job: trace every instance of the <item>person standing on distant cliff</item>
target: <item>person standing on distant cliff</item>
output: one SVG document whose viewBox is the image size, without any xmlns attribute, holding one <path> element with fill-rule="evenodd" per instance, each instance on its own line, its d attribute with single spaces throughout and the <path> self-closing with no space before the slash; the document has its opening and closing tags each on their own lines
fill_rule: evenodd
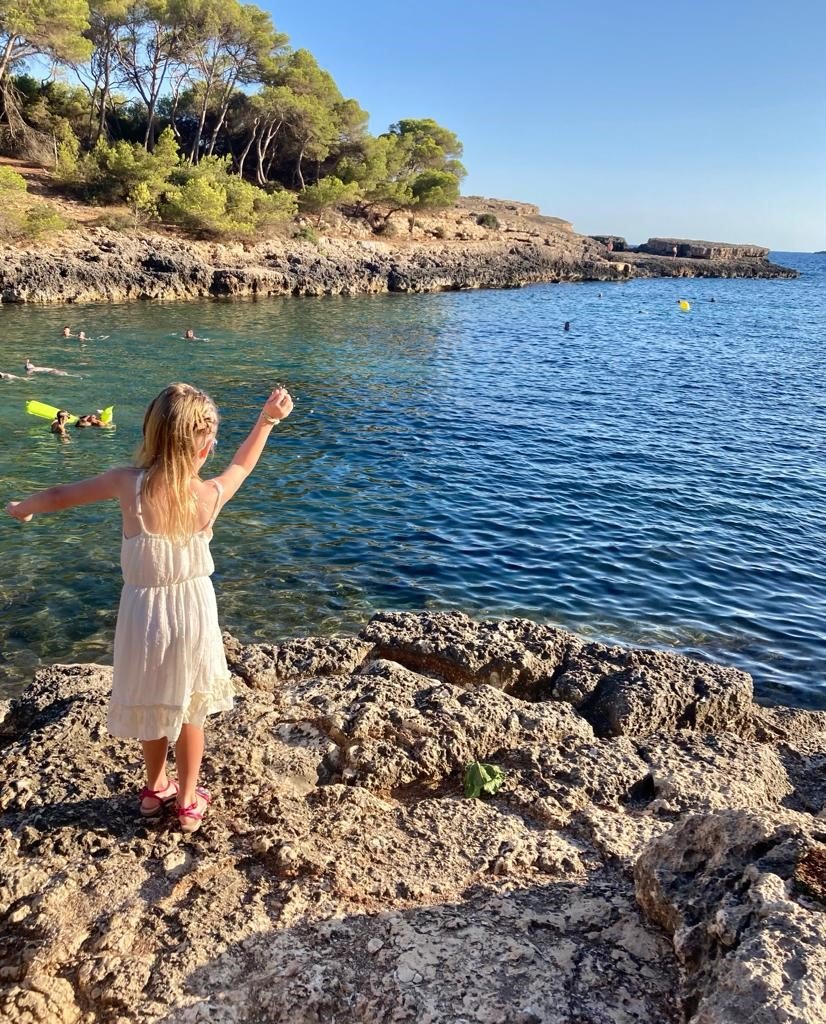
<svg viewBox="0 0 826 1024">
<path fill-rule="evenodd" d="M 676 244 L 672 248 L 672 254 L 673 258 L 677 258 L 678 254 L 678 248 Z"/>
<path fill-rule="evenodd" d="M 215 571 L 209 546 L 216 517 L 257 464 L 273 427 L 290 414 L 293 404 L 288 391 L 278 386 L 268 397 L 255 424 L 224 473 L 205 481 L 199 475 L 216 442 L 219 413 L 209 396 L 188 384 L 170 384 L 151 402 L 144 417 L 143 436 L 135 466 L 117 468 L 80 482 L 52 487 L 6 506 L 7 513 L 24 523 L 35 515 L 113 499 L 119 500 L 122 517 L 121 561 L 125 579 L 115 633 L 113 683 L 107 723 L 111 735 L 141 740 L 147 785 L 139 792 L 139 811 L 143 817 L 157 817 L 174 801 L 182 832 L 196 832 L 212 797 L 198 783 L 204 749 L 204 727 L 207 716 L 232 708 L 233 688 L 226 662 L 211 575 Z M 177 782 L 167 777 L 168 744 L 176 743 Z"/>
</svg>

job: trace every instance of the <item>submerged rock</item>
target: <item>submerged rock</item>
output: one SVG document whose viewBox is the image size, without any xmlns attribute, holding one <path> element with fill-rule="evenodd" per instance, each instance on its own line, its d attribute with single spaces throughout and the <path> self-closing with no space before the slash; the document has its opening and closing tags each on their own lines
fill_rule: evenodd
<svg viewBox="0 0 826 1024">
<path fill-rule="evenodd" d="M 135 814 L 142 765 L 137 743 L 113 739 L 104 729 L 111 670 L 97 666 L 55 666 L 39 671 L 23 696 L 0 709 L 0 1017 L 15 1024 L 35 1022 L 363 1022 L 648 1024 L 824 1021 L 824 846 L 822 768 L 826 754 L 826 714 L 753 706 L 748 676 L 662 652 L 611 649 L 523 619 L 479 623 L 460 613 L 378 614 L 358 637 L 297 639 L 276 645 L 224 640 L 237 688 L 236 706 L 209 723 L 204 781 L 216 797 L 201 832 L 184 837 L 170 817 L 154 823 Z M 477 757 L 505 770 L 505 785 L 487 801 L 463 798 L 462 770 Z"/>
</svg>

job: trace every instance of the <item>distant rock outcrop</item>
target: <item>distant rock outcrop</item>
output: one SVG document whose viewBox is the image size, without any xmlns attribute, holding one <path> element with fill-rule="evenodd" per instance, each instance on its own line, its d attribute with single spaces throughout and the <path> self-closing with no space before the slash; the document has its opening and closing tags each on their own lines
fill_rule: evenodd
<svg viewBox="0 0 826 1024">
<path fill-rule="evenodd" d="M 688 240 L 675 238 L 649 238 L 647 242 L 639 246 L 639 251 L 654 255 L 693 259 L 718 260 L 766 259 L 770 250 L 762 246 Z"/>
<path fill-rule="evenodd" d="M 135 814 L 142 767 L 136 743 L 110 738 L 104 727 L 111 670 L 82 664 L 40 670 L 22 697 L 0 708 L 0 1017 L 11 1024 L 251 1024 L 318 1024 L 393 1021 L 410 1024 L 606 1024 L 822 1024 L 826 1019 L 826 827 L 826 714 L 754 705 L 748 675 L 670 654 L 610 647 L 522 619 L 477 623 L 461 613 L 376 615 L 360 636 L 246 645 L 226 635 L 226 654 L 236 680 L 237 706 L 209 723 L 205 781 L 216 796 L 201 832 L 184 837 L 170 818 L 154 824 Z M 501 791 L 485 801 L 463 797 L 462 769 L 477 757 L 506 771 Z"/>
</svg>

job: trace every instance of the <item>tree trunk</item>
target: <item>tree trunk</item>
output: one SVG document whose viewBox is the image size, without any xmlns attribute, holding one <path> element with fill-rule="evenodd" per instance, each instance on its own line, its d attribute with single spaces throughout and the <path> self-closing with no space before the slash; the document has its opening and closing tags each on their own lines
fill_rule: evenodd
<svg viewBox="0 0 826 1024">
<path fill-rule="evenodd" d="M 300 186 L 300 190 L 303 192 L 306 186 L 302 171 L 302 162 L 306 145 L 306 140 L 304 141 L 298 156 L 296 170 Z"/>
<path fill-rule="evenodd" d="M 207 151 L 207 155 L 213 155 L 214 150 L 220 131 L 224 124 L 232 97 L 232 93 L 238 76 L 234 76 L 226 85 L 223 96 L 221 100 L 220 114 L 216 125 L 212 133 Z"/>
<path fill-rule="evenodd" d="M 254 118 L 253 125 L 249 140 L 242 152 L 238 162 L 238 174 L 240 178 L 243 178 L 244 166 L 246 158 L 255 140 L 260 122 L 260 118 Z"/>
<path fill-rule="evenodd" d="M 272 122 L 267 130 L 266 141 L 262 144 L 259 138 L 258 151 L 259 160 L 257 180 L 261 187 L 266 186 L 268 179 L 268 174 L 275 156 L 271 157 L 266 173 L 262 164 L 270 146 L 280 130 L 284 122 L 283 118 L 279 121 L 276 127 Z"/>
</svg>

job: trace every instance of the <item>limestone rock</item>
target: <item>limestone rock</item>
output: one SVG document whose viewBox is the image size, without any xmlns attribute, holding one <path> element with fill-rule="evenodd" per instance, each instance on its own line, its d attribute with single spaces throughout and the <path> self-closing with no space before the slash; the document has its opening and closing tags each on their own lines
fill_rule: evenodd
<svg viewBox="0 0 826 1024">
<path fill-rule="evenodd" d="M 769 252 L 768 248 L 759 246 L 669 238 L 649 238 L 647 242 L 639 247 L 642 252 L 663 256 L 676 256 L 680 258 L 728 260 L 747 259 L 765 260 Z"/>
<path fill-rule="evenodd" d="M 112 670 L 98 666 L 55 666 L 40 670 L 22 696 L 0 710 L 0 1016 L 11 1024 L 168 1024 L 363 1021 L 631 1024 L 820 1022 L 824 972 L 823 911 L 826 831 L 820 813 L 826 739 L 819 714 L 752 706 L 748 677 L 655 652 L 621 652 L 522 619 L 477 623 L 462 615 L 377 615 L 359 638 L 312 638 L 252 646 L 224 637 L 236 684 L 235 707 L 209 721 L 203 781 L 215 796 L 200 832 L 183 836 L 173 816 L 150 822 L 136 813 L 142 770 L 139 744 L 107 736 L 104 717 Z M 462 768 L 475 756 L 493 761 L 506 772 L 500 792 L 484 800 L 463 797 Z"/>
<path fill-rule="evenodd" d="M 415 613 L 389 612 L 375 615 L 360 636 L 374 645 L 372 657 L 392 660 L 413 670 L 467 688 L 484 683 L 522 697 L 546 697 L 552 679 L 575 648 L 582 647 L 577 637 L 562 630 L 521 619 L 479 623 L 460 612 Z"/>
<path fill-rule="evenodd" d="M 296 638 L 280 645 L 268 644 L 242 645 L 225 633 L 224 644 L 230 670 L 243 678 L 248 685 L 260 689 L 275 691 L 280 683 L 287 680 L 305 677 L 350 674 L 363 662 L 372 645 L 356 638 Z"/>
<path fill-rule="evenodd" d="M 659 731 L 694 729 L 705 731 L 739 731 L 748 729 L 753 711 L 751 677 L 740 670 L 702 663 L 670 652 L 628 649 L 594 643 L 570 651 L 561 671 L 554 680 L 551 692 L 555 699 L 569 701 L 590 721 L 599 735 L 645 735 Z"/>
<path fill-rule="evenodd" d="M 575 233 L 568 221 L 540 215 L 534 205 L 464 196 L 449 210 L 417 213 L 413 219 L 401 212 L 384 221 L 381 239 L 370 237 L 367 222 L 330 213 L 329 232 L 314 245 L 302 240 L 273 238 L 249 243 L 211 243 L 144 230 L 118 232 L 85 223 L 74 231 L 49 236 L 48 247 L 39 242 L 3 246 L 0 264 L 0 302 L 78 302 L 254 296 L 365 294 L 512 287 L 543 282 L 594 280 L 617 281 L 636 276 L 796 276 L 796 272 L 769 263 L 762 248 L 750 246 L 722 246 L 716 243 L 683 243 L 692 259 L 673 260 L 670 254 L 624 253 L 620 262 L 598 240 Z M 501 224 L 495 232 L 477 223 L 481 214 L 493 214 Z M 405 241 L 393 241 L 395 232 Z"/>
<path fill-rule="evenodd" d="M 727 810 L 691 817 L 649 844 L 635 866 L 637 898 L 647 916 L 672 934 L 676 953 L 684 969 L 682 1000 L 691 1024 L 777 1024 L 793 1020 L 813 1024 L 826 1020 L 823 992 L 826 981 L 826 922 L 821 909 L 808 906 L 792 894 L 790 883 L 802 850 L 818 845 L 805 818 L 790 813 L 779 820 L 752 812 Z"/>
</svg>

